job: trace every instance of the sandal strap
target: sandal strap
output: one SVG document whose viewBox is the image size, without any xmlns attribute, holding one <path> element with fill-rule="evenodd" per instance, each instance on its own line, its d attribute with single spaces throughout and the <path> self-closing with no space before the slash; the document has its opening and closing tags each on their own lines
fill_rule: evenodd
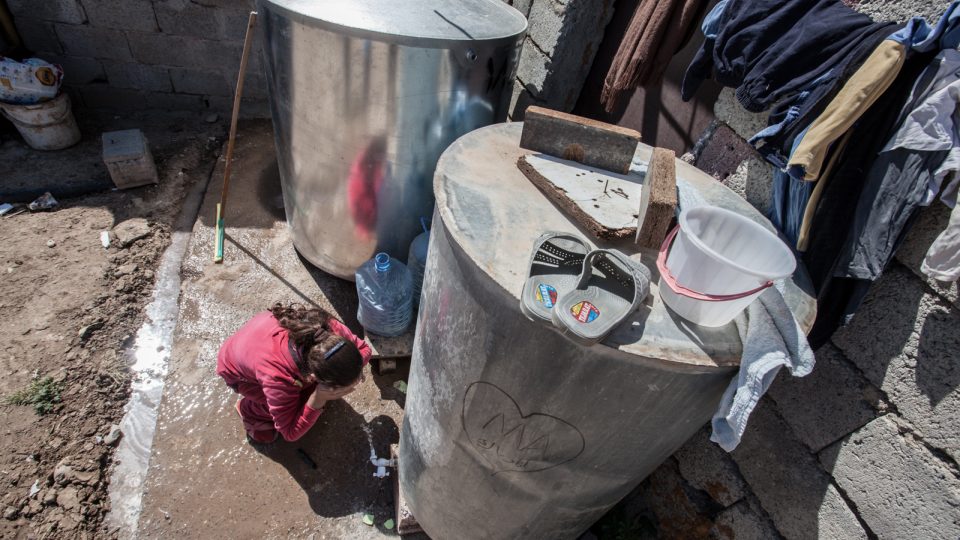
<svg viewBox="0 0 960 540">
<path fill-rule="evenodd" d="M 534 261 L 554 265 L 559 267 L 570 266 L 581 266 L 585 257 L 586 256 L 565 250 L 546 240 L 538 249 L 533 258 Z"/>
</svg>

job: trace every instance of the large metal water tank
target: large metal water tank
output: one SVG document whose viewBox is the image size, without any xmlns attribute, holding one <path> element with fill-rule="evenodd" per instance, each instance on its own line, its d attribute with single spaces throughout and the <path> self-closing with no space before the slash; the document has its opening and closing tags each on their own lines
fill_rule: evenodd
<svg viewBox="0 0 960 540">
<path fill-rule="evenodd" d="M 352 280 L 355 269 L 379 250 L 404 259 L 411 241 L 420 231 L 420 218 L 432 215 L 433 198 L 431 182 L 438 157 L 453 140 L 474 129 L 505 119 L 526 19 L 518 11 L 498 0 L 259 0 L 261 34 L 286 214 L 297 250 L 311 263 L 332 274 Z"/>
<path fill-rule="evenodd" d="M 400 484 L 412 512 L 428 534 L 437 539 L 574 539 L 613 506 L 710 419 L 738 366 L 742 346 L 734 324 L 719 328 L 698 327 L 680 318 L 664 307 L 657 290 L 656 251 L 639 252 L 631 242 L 615 246 L 646 263 L 654 273 L 651 295 L 639 310 L 599 345 L 580 347 L 546 325 L 528 321 L 518 307 L 533 242 L 544 231 L 564 231 L 591 238 L 532 185 L 516 167 L 522 123 L 483 127 L 459 139 L 442 155 L 433 184 L 437 198 L 400 443 Z M 771 228 L 770 223 L 748 203 L 708 175 L 678 160 L 677 175 L 681 191 L 697 193 L 707 203 L 737 211 Z M 805 330 L 812 325 L 816 306 L 802 268 L 786 285 L 785 298 Z M 633 160 L 638 164 L 648 161 L 652 148 L 642 144 Z"/>
</svg>

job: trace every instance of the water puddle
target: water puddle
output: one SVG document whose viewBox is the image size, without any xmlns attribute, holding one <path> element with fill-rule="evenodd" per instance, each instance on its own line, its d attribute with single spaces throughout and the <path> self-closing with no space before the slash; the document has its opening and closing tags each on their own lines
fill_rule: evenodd
<svg viewBox="0 0 960 540">
<path fill-rule="evenodd" d="M 130 368 L 132 376 L 131 395 L 120 427 L 124 435 L 117 447 L 109 491 L 112 509 L 106 518 L 110 529 L 118 526 L 120 538 L 135 538 L 141 507 L 144 482 L 147 474 L 153 440 L 156 429 L 158 409 L 161 401 L 178 313 L 178 301 L 180 289 L 180 267 L 192 234 L 188 231 L 175 231 L 172 235 L 171 243 L 163 254 L 157 273 L 157 280 L 150 304 L 146 308 L 147 321 L 138 331 L 132 353 L 134 362 Z"/>
</svg>

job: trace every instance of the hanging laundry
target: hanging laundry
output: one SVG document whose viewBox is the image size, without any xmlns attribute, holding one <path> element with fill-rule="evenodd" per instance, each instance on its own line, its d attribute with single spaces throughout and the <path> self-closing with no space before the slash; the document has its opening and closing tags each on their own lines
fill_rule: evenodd
<svg viewBox="0 0 960 540">
<path fill-rule="evenodd" d="M 682 99 L 689 100 L 702 82 L 713 73 L 715 79 L 724 86 L 735 87 L 737 99 L 747 110 L 757 112 L 768 109 L 773 103 L 811 89 L 820 78 L 843 70 L 856 56 L 864 42 L 871 42 L 868 51 L 873 49 L 877 35 L 889 36 L 894 23 L 875 23 L 866 15 L 856 12 L 837 0 L 730 0 L 725 4 L 718 4 L 704 22 L 705 41 L 688 68 L 682 86 Z"/>
<path fill-rule="evenodd" d="M 882 42 L 844 85 L 823 112 L 811 124 L 788 162 L 790 175 L 796 178 L 813 181 L 818 179 L 830 145 L 842 136 L 870 107 L 895 79 L 908 55 L 917 52 L 927 52 L 957 47 L 958 32 L 954 32 L 960 13 L 957 2 L 953 2 L 932 29 L 925 20 L 919 17 L 911 19 L 907 25 Z"/>
<path fill-rule="evenodd" d="M 855 209 L 866 187 L 869 174 L 878 155 L 901 123 L 898 112 L 910 107 L 912 89 L 936 54 L 914 54 L 908 58 L 896 79 L 846 136 L 857 144 L 849 144 L 836 156 L 836 170 L 818 180 L 812 200 L 818 195 L 818 203 L 808 206 L 809 242 L 802 257 L 818 294 L 818 316 L 809 338 L 814 349 L 827 341 L 837 327 L 848 322 L 862 301 L 872 281 L 849 277 L 839 267 L 839 260 L 855 220 Z"/>
<path fill-rule="evenodd" d="M 701 18 L 709 2 L 702 0 L 641 0 L 633 13 L 630 23 L 606 76 L 600 101 L 607 112 L 612 112 L 626 92 L 649 83 L 655 84 L 660 81 L 673 55 L 686 45 L 692 35 L 695 22 Z"/>
<path fill-rule="evenodd" d="M 960 169 L 960 125 L 957 121 L 957 105 L 960 98 L 960 52 L 952 49 L 939 53 L 919 78 L 911 94 L 911 102 L 900 114 L 904 120 L 869 169 L 864 188 L 856 205 L 853 223 L 839 258 L 835 275 L 873 280 L 879 277 L 902 239 L 908 224 L 921 206 L 929 205 L 939 193 L 946 204 L 955 206 L 957 190 L 957 173 Z M 944 180 L 949 177 L 953 180 L 941 191 Z"/>
<path fill-rule="evenodd" d="M 921 266 L 921 271 L 935 279 L 948 282 L 957 281 L 960 277 L 960 213 L 959 206 L 955 206 L 953 210 L 947 227 L 932 244 L 926 254 Z"/>
</svg>

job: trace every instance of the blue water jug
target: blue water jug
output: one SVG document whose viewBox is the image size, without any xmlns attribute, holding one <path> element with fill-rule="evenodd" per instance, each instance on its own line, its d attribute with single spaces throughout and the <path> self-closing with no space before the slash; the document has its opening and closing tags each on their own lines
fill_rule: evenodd
<svg viewBox="0 0 960 540">
<path fill-rule="evenodd" d="M 411 322 L 413 310 L 413 281 L 409 270 L 403 263 L 385 253 L 378 253 L 375 257 L 362 265 L 355 273 L 357 291 L 359 299 L 358 319 L 362 326 L 369 332 L 383 336 L 399 336 L 406 332 Z"/>
<path fill-rule="evenodd" d="M 415 307 L 419 305 L 420 298 L 424 276 L 429 240 L 429 231 L 425 231 L 417 236 L 410 245 L 407 261 L 407 265 L 412 276 L 413 284 L 413 298 Z"/>
</svg>

